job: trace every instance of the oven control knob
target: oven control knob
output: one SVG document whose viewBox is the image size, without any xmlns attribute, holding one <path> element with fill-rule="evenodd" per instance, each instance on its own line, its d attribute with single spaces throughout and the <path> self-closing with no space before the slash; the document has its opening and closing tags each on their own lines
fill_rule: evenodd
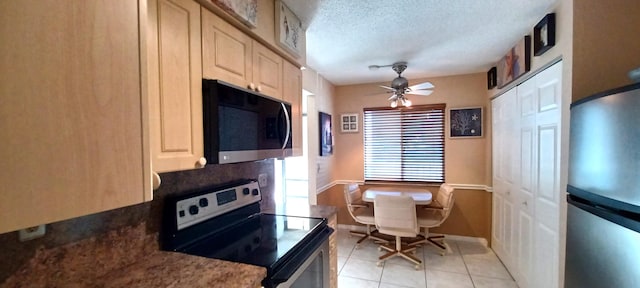
<svg viewBox="0 0 640 288">
<path fill-rule="evenodd" d="M 207 207 L 209 203 L 208 204 L 208 199 L 206 198 L 202 198 L 200 199 L 199 200 L 199 206 L 202 207 Z"/>
<path fill-rule="evenodd" d="M 198 213 L 199 211 L 199 210 L 198 206 L 194 205 L 191 205 L 189 208 L 189 213 L 190 215 L 194 215 Z"/>
<path fill-rule="evenodd" d="M 253 189 L 252 192 L 252 194 L 257 196 L 259 193 L 258 189 Z"/>
<path fill-rule="evenodd" d="M 245 195 L 249 195 L 250 193 L 250 189 L 248 188 L 244 188 L 242 192 L 244 196 Z"/>
<path fill-rule="evenodd" d="M 255 244 L 259 244 L 260 242 L 260 238 L 258 237 L 254 237 L 253 240 L 254 245 Z"/>
</svg>

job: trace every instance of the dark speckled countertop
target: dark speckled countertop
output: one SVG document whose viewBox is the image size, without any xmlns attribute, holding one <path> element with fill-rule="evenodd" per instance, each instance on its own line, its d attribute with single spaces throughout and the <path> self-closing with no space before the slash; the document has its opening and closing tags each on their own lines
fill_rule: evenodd
<svg viewBox="0 0 640 288">
<path fill-rule="evenodd" d="M 109 233 L 103 237 L 95 237 L 50 249 L 40 248 L 30 261 L 7 279 L 0 287 L 199 287 L 260 287 L 262 279 L 266 278 L 266 269 L 262 267 L 159 250 L 157 242 L 157 234 L 146 235 L 143 224 Z M 127 235 L 128 239 L 137 239 L 137 241 L 124 240 L 122 235 Z"/>
<path fill-rule="evenodd" d="M 51 248 L 40 247 L 28 262 L 0 284 L 0 288 L 11 287 L 223 287 L 228 288 L 243 287 L 260 287 L 262 279 L 266 278 L 266 269 L 262 267 L 165 251 L 161 251 L 158 246 L 157 233 L 147 234 L 144 222 L 134 226 L 127 226 L 106 234 Z M 335 206 L 310 206 L 308 210 L 298 216 L 304 216 L 330 218 L 338 211 Z"/>
</svg>

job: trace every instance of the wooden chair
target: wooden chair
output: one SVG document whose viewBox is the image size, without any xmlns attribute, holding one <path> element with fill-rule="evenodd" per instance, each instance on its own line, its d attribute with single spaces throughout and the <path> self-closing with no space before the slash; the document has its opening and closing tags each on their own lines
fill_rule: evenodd
<svg viewBox="0 0 640 288">
<path fill-rule="evenodd" d="M 454 188 L 445 183 L 440 186 L 440 188 L 434 200 L 429 206 L 424 206 L 418 214 L 417 221 L 419 227 L 425 229 L 424 234 L 428 242 L 441 250 L 441 255 L 445 254 L 447 250 L 446 244 L 444 241 L 444 235 L 433 236 L 429 236 L 429 228 L 439 227 L 449 216 L 454 204 Z"/>
<path fill-rule="evenodd" d="M 377 231 L 372 231 L 371 227 L 375 225 L 373 208 L 367 203 L 362 202 L 362 193 L 357 183 L 344 184 L 344 194 L 348 212 L 355 222 L 366 225 L 366 232 L 352 231 L 349 232 L 353 235 L 362 237 L 357 241 L 356 248 L 359 248 L 360 243 L 369 238 L 380 242 L 387 243 L 387 241 L 371 234 Z"/>
<path fill-rule="evenodd" d="M 383 262 L 391 257 L 400 256 L 415 264 L 416 271 L 421 268 L 422 261 L 414 256 L 412 252 L 416 250 L 416 246 L 402 244 L 402 237 L 415 237 L 419 234 L 419 229 L 417 221 L 415 203 L 411 196 L 401 196 L 377 195 L 374 201 L 375 217 L 375 223 L 376 227 L 380 233 L 395 236 L 395 247 L 389 244 L 381 245 L 380 248 L 390 251 L 386 254 L 379 257 L 378 266 Z"/>
</svg>

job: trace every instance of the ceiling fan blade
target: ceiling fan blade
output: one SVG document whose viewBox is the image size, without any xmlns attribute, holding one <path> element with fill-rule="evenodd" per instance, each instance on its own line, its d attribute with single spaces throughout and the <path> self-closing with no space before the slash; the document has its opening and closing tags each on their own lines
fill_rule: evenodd
<svg viewBox="0 0 640 288">
<path fill-rule="evenodd" d="M 397 89 L 388 86 L 380 85 L 379 86 L 379 87 L 394 91 Z"/>
<path fill-rule="evenodd" d="M 417 95 L 427 96 L 433 93 L 435 91 L 431 90 L 413 90 L 415 91 L 406 92 L 406 94 Z"/>
<path fill-rule="evenodd" d="M 408 88 L 412 90 L 430 89 L 432 89 L 435 87 L 432 83 L 428 82 L 423 82 L 425 83 L 421 83 L 410 86 Z"/>
<path fill-rule="evenodd" d="M 387 100 L 392 101 L 397 100 L 398 96 L 398 95 L 394 93 L 394 94 L 390 96 Z"/>
</svg>

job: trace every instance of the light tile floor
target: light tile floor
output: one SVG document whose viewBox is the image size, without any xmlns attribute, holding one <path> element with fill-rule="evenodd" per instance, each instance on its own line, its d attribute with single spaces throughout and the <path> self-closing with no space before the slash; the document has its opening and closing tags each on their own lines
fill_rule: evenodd
<svg viewBox="0 0 640 288">
<path fill-rule="evenodd" d="M 423 261 L 422 269 L 416 270 L 413 264 L 399 257 L 395 257 L 388 260 L 379 267 L 376 264 L 378 257 L 385 252 L 378 252 L 377 245 L 370 241 L 363 242 L 358 249 L 354 249 L 358 236 L 350 237 L 348 230 L 338 229 L 338 284 L 339 288 L 401 288 L 405 287 L 452 288 L 487 288 L 518 287 L 494 252 L 478 242 L 455 240 L 446 240 L 451 250 L 445 256 L 441 256 L 438 250 L 430 244 L 417 249 L 416 256 Z"/>
</svg>

